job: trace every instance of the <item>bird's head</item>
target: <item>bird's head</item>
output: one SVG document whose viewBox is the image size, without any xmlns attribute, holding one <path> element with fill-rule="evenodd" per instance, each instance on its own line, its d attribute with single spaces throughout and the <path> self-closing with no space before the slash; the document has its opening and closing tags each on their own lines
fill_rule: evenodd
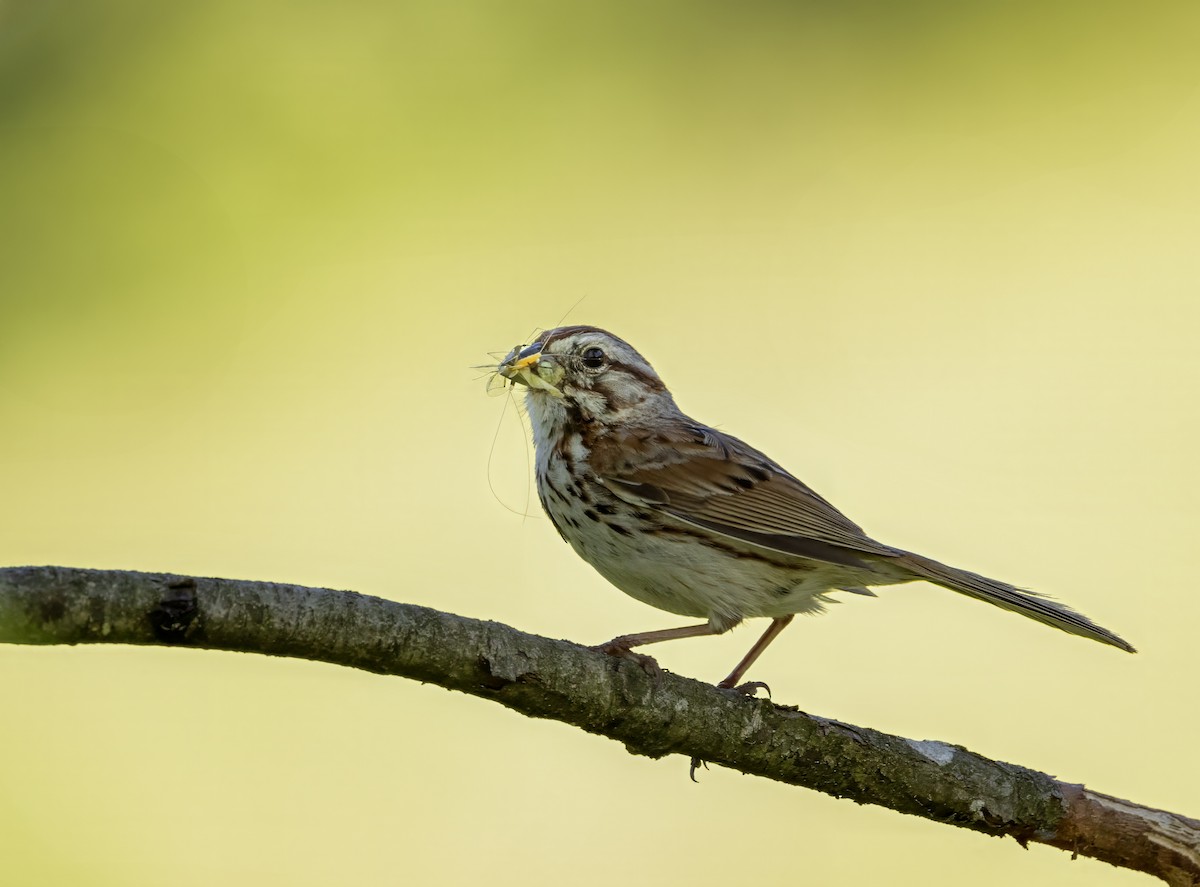
<svg viewBox="0 0 1200 887">
<path fill-rule="evenodd" d="M 545 331 L 530 344 L 514 348 L 498 366 L 497 372 L 510 381 L 528 386 L 527 404 L 534 419 L 552 421 L 558 419 L 609 424 L 636 420 L 638 416 L 676 412 L 674 401 L 656 372 L 642 356 L 625 341 L 606 331 L 591 326 L 568 326 Z"/>
</svg>

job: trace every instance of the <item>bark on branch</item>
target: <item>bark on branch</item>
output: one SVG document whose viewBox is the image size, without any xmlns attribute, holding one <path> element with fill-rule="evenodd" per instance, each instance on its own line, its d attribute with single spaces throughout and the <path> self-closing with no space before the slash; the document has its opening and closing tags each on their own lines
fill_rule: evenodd
<svg viewBox="0 0 1200 887">
<path fill-rule="evenodd" d="M 206 648 L 309 659 L 419 680 L 492 700 L 530 716 L 556 719 L 622 742 L 630 752 L 657 758 L 671 753 L 691 756 L 752 774 L 990 834 L 1046 844 L 1156 876 L 1173 885 L 1200 885 L 1200 821 L 1110 797 L 1023 767 L 987 759 L 957 745 L 907 739 L 806 714 L 667 673 L 656 681 L 631 662 L 616 660 L 571 643 L 524 633 L 510 627 L 349 592 L 267 583 L 119 571 L 28 567 L 0 569 L 0 642 L 22 644 L 122 643 Z"/>
</svg>

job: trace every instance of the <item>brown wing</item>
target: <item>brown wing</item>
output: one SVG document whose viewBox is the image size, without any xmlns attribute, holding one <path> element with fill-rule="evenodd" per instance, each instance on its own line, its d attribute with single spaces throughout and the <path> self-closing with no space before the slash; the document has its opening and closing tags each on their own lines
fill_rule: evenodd
<svg viewBox="0 0 1200 887">
<path fill-rule="evenodd" d="M 627 457 L 607 460 L 592 458 L 600 480 L 617 495 L 640 506 L 661 511 L 679 520 L 725 536 L 784 553 L 852 566 L 867 566 L 857 554 L 896 557 L 900 552 L 873 540 L 831 504 L 756 449 L 735 438 L 702 426 L 682 425 L 665 441 L 659 440 L 652 459 L 640 460 L 628 457 L 639 450 L 649 456 L 645 446 L 620 447 Z"/>
</svg>

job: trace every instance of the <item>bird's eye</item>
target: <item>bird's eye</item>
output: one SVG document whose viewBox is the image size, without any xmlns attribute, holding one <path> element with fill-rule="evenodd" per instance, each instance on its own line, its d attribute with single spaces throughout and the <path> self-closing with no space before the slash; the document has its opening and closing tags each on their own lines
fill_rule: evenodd
<svg viewBox="0 0 1200 887">
<path fill-rule="evenodd" d="M 597 347 L 590 347 L 583 352 L 582 357 L 582 361 L 584 366 L 590 369 L 598 369 L 603 366 L 605 359 L 604 351 Z"/>
</svg>

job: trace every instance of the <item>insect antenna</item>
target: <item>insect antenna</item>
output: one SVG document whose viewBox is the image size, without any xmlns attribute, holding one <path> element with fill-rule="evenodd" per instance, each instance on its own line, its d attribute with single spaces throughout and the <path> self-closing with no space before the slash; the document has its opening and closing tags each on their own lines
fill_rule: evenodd
<svg viewBox="0 0 1200 887">
<path fill-rule="evenodd" d="M 538 516 L 530 513 L 531 500 L 530 489 L 532 467 L 530 461 L 529 446 L 524 434 L 522 434 L 522 446 L 525 454 L 526 464 L 525 502 L 522 509 L 515 508 L 504 501 L 495 486 L 493 469 L 495 461 L 495 453 L 508 408 L 508 403 L 512 403 L 523 431 L 525 426 L 523 414 L 515 400 L 511 386 L 506 386 L 495 391 L 499 393 L 507 393 L 508 397 L 501 411 L 489 450 L 487 465 L 487 473 L 489 488 L 496 501 L 507 510 L 525 519 Z"/>
</svg>

